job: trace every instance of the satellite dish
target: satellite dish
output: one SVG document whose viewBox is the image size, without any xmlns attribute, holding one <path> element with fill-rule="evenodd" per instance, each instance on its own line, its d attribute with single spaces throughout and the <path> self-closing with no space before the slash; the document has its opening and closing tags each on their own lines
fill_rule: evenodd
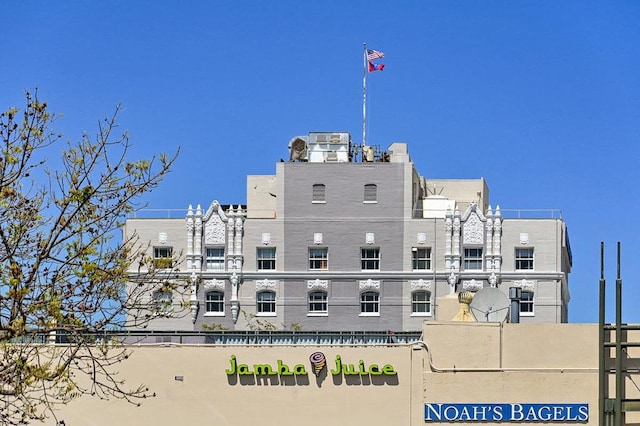
<svg viewBox="0 0 640 426">
<path fill-rule="evenodd" d="M 472 301 L 469 306 L 472 313 L 478 322 L 503 322 L 507 317 L 509 310 L 510 302 L 506 295 L 496 288 L 492 287 L 488 287 L 482 289 L 475 294 Z"/>
</svg>

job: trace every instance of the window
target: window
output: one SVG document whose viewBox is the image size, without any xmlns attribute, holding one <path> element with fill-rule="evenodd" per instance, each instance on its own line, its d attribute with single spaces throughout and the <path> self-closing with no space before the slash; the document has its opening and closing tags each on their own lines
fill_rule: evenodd
<svg viewBox="0 0 640 426">
<path fill-rule="evenodd" d="M 315 203 L 324 203 L 326 202 L 325 195 L 325 185 L 323 184 L 315 184 L 313 185 L 312 202 Z"/>
<path fill-rule="evenodd" d="M 521 291 L 520 308 L 520 313 L 523 315 L 530 315 L 530 316 L 534 314 L 534 293 L 530 291 Z"/>
<path fill-rule="evenodd" d="M 276 248 L 257 248 L 257 270 L 276 270 Z"/>
<path fill-rule="evenodd" d="M 209 270 L 225 270 L 225 261 L 224 248 L 212 247 L 206 247 L 206 268 Z"/>
<path fill-rule="evenodd" d="M 309 313 L 328 313 L 328 304 L 327 302 L 328 296 L 326 291 L 314 291 L 309 293 Z"/>
<path fill-rule="evenodd" d="M 172 247 L 154 247 L 154 251 L 153 264 L 155 268 L 163 269 L 166 268 L 171 268 L 173 263 L 172 254 Z"/>
<path fill-rule="evenodd" d="M 173 302 L 172 292 L 169 290 L 155 290 L 152 295 L 152 305 L 155 315 L 165 316 L 170 315 L 173 310 L 172 302 Z"/>
<path fill-rule="evenodd" d="M 328 248 L 309 248 L 309 270 L 328 270 Z"/>
<path fill-rule="evenodd" d="M 482 248 L 464 248 L 464 270 L 482 270 L 483 259 L 482 256 Z"/>
<path fill-rule="evenodd" d="M 431 248 L 412 248 L 412 268 L 415 270 L 431 270 Z"/>
<path fill-rule="evenodd" d="M 515 248 L 515 270 L 533 270 L 534 254 L 534 248 Z"/>
<path fill-rule="evenodd" d="M 426 315 L 430 314 L 431 310 L 431 305 L 430 301 L 431 297 L 431 293 L 428 291 L 414 291 L 412 294 L 412 314 L 422 315 Z"/>
<path fill-rule="evenodd" d="M 257 293 L 256 301 L 257 299 L 257 314 L 271 314 L 275 315 L 276 309 L 276 297 L 275 292 L 271 291 L 261 291 Z"/>
<path fill-rule="evenodd" d="M 361 314 L 379 314 L 379 293 L 375 291 L 368 291 L 361 293 Z"/>
<path fill-rule="evenodd" d="M 377 185 L 373 184 L 366 184 L 364 187 L 364 202 L 367 203 L 376 203 L 377 201 Z"/>
<path fill-rule="evenodd" d="M 224 292 L 220 291 L 211 291 L 206 293 L 205 310 L 205 314 L 224 314 Z"/>
<path fill-rule="evenodd" d="M 380 248 L 361 248 L 361 270 L 380 270 Z"/>
</svg>

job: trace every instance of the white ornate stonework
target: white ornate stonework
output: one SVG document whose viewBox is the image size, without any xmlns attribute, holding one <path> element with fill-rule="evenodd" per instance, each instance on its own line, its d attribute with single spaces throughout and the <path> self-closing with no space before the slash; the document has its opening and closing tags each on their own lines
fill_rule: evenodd
<svg viewBox="0 0 640 426">
<path fill-rule="evenodd" d="M 416 239 L 417 243 L 418 244 L 422 245 L 427 243 L 426 242 L 427 238 L 426 233 L 417 233 Z"/>
<path fill-rule="evenodd" d="M 463 244 L 484 244 L 484 227 L 483 223 L 474 211 L 463 224 Z"/>
<path fill-rule="evenodd" d="M 165 232 L 160 232 L 158 235 L 158 240 L 160 244 L 167 244 L 168 238 L 167 233 Z"/>
<path fill-rule="evenodd" d="M 269 245 L 271 242 L 271 234 L 269 233 L 262 233 L 262 244 L 265 245 Z"/>
<path fill-rule="evenodd" d="M 321 233 L 314 233 L 313 236 L 314 244 L 321 245 L 319 244 L 323 244 L 323 234 Z"/>
<path fill-rule="evenodd" d="M 224 291 L 225 289 L 225 280 L 212 279 L 204 281 L 204 285 L 203 286 L 205 291 L 210 291 L 215 290 Z"/>
<path fill-rule="evenodd" d="M 204 231 L 205 239 L 205 244 L 217 244 L 224 245 L 226 241 L 225 236 L 225 225 L 221 218 L 217 215 L 212 215 L 210 219 L 205 223 Z"/>
<path fill-rule="evenodd" d="M 462 289 L 466 291 L 469 291 L 476 292 L 482 289 L 483 287 L 483 281 L 479 281 L 474 279 L 470 280 L 466 280 L 462 281 Z"/>
<path fill-rule="evenodd" d="M 374 290 L 379 291 L 380 289 L 380 282 L 379 280 L 375 280 L 367 279 L 369 280 L 365 280 L 359 281 L 359 288 L 361 291 L 364 290 Z"/>
<path fill-rule="evenodd" d="M 523 279 L 524 280 L 516 280 L 512 281 L 512 286 L 522 288 L 523 290 L 530 291 L 535 291 L 536 281 Z"/>
<path fill-rule="evenodd" d="M 375 244 L 375 234 L 373 233 L 366 233 L 365 236 L 365 243 L 369 245 L 374 244 Z"/>
<path fill-rule="evenodd" d="M 426 290 L 430 291 L 432 286 L 432 282 L 430 281 L 426 281 L 422 279 L 418 279 L 420 280 L 412 280 L 410 283 L 411 287 L 411 291 L 420 290 Z"/>
<path fill-rule="evenodd" d="M 307 286 L 308 290 L 328 290 L 328 286 L 329 280 L 324 280 L 316 279 L 314 280 L 308 280 L 307 282 Z"/>
<path fill-rule="evenodd" d="M 257 280 L 255 281 L 256 291 L 265 290 L 271 290 L 275 291 L 277 282 L 274 280 L 262 279 L 264 280 Z"/>
</svg>

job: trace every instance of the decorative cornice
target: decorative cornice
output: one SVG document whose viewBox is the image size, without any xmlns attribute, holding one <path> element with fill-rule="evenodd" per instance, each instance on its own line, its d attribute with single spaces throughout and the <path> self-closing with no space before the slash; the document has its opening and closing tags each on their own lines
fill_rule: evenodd
<svg viewBox="0 0 640 426">
<path fill-rule="evenodd" d="M 432 286 L 432 282 L 430 281 L 426 281 L 422 279 L 418 279 L 420 280 L 414 280 L 410 281 L 411 291 L 420 290 L 426 290 L 431 291 Z"/>
<path fill-rule="evenodd" d="M 381 281 L 377 280 L 367 279 L 369 280 L 363 280 L 359 281 L 359 288 L 361 291 L 364 290 L 374 290 L 379 291 L 380 289 L 380 282 Z"/>
<path fill-rule="evenodd" d="M 206 280 L 203 285 L 205 292 L 208 291 L 217 290 L 224 291 L 225 287 L 225 281 L 223 280 L 214 279 L 210 280 Z"/>
<path fill-rule="evenodd" d="M 211 204 L 204 216 L 202 221 L 208 221 L 213 214 L 214 212 L 226 223 L 228 219 L 222 208 L 217 200 L 214 200 Z"/>
<path fill-rule="evenodd" d="M 473 279 L 469 280 L 466 280 L 462 281 L 462 289 L 466 291 L 469 291 L 476 292 L 482 289 L 483 287 L 483 281 L 480 281 Z"/>
<path fill-rule="evenodd" d="M 307 282 L 307 286 L 308 290 L 328 290 L 328 286 L 329 280 L 324 280 L 316 279 L 314 280 L 308 280 Z"/>
<path fill-rule="evenodd" d="M 257 280 L 255 281 L 256 291 L 265 290 L 270 290 L 275 291 L 277 282 L 276 280 L 263 279 L 261 280 Z"/>
<path fill-rule="evenodd" d="M 521 279 L 523 280 L 516 280 L 512 281 L 512 286 L 521 288 L 524 290 L 533 292 L 535 290 L 536 282 L 537 281 L 531 280 Z"/>
</svg>

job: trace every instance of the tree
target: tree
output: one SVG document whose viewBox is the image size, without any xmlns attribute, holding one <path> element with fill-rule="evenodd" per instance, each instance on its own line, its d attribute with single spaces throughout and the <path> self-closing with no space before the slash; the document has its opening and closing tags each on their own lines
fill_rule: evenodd
<svg viewBox="0 0 640 426">
<path fill-rule="evenodd" d="M 129 388 L 113 368 L 130 354 L 123 342 L 106 331 L 143 325 L 165 309 L 161 303 L 154 303 L 148 294 L 153 291 L 181 291 L 189 287 L 171 278 L 172 270 L 156 268 L 135 237 L 123 241 L 119 231 L 126 217 L 143 206 L 141 197 L 156 187 L 178 157 L 162 155 L 132 162 L 128 158 L 131 146 L 127 133 L 116 136 L 116 118 L 121 108 L 116 106 L 114 114 L 99 122 L 96 137 L 83 134 L 79 142 L 64 142 L 52 129 L 59 116 L 51 113 L 38 96 L 27 92 L 25 108 L 11 108 L 0 115 L 0 393 L 0 416 L 5 424 L 22 424 L 51 415 L 55 418 L 55 407 L 84 394 L 91 394 L 101 398 L 121 398 L 134 403 L 153 394 L 143 385 Z M 142 271 L 133 279 L 126 274 L 133 262 Z M 61 153 L 60 158 L 52 162 L 46 156 Z"/>
</svg>

